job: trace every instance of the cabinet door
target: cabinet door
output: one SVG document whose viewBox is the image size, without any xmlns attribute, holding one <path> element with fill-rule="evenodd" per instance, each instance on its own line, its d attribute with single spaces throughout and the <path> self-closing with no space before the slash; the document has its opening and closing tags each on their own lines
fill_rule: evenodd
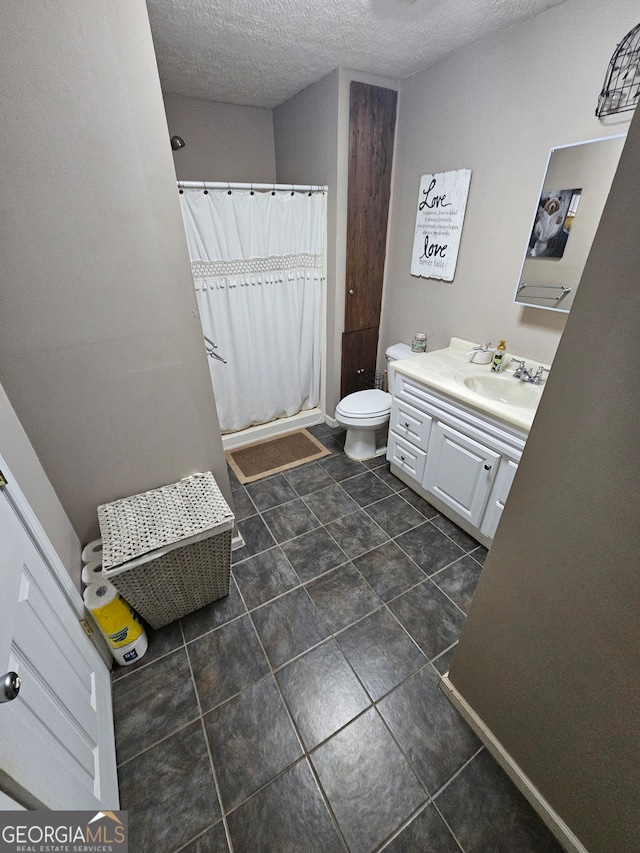
<svg viewBox="0 0 640 853">
<path fill-rule="evenodd" d="M 432 428 L 432 435 L 423 483 L 424 488 L 433 494 L 476 527 L 480 527 L 480 522 L 500 461 L 500 454 L 471 439 L 449 426 L 437 421 Z"/>
<path fill-rule="evenodd" d="M 507 459 L 500 464 L 499 471 L 489 498 L 489 502 L 482 523 L 481 532 L 491 539 L 495 536 L 496 529 L 501 518 L 503 509 L 518 466 L 515 461 Z"/>
</svg>

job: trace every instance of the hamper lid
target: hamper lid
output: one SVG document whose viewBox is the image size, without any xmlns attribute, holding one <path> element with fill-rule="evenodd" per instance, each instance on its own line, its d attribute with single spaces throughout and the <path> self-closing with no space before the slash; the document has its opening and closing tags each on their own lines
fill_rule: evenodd
<svg viewBox="0 0 640 853">
<path fill-rule="evenodd" d="M 219 489 L 211 472 L 193 474 L 176 483 L 99 506 L 97 511 L 103 545 L 102 560 L 103 572 L 157 550 L 178 547 L 185 539 L 202 538 L 208 534 L 230 529 L 234 522 L 234 515 Z"/>
</svg>

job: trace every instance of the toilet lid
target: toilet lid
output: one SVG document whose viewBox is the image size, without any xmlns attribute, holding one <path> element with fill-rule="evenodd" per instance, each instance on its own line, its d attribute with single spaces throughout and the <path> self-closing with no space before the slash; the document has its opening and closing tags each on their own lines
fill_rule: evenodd
<svg viewBox="0 0 640 853">
<path fill-rule="evenodd" d="M 348 395 L 338 404 L 338 409 L 346 415 L 354 417 L 373 417 L 389 411 L 391 406 L 392 399 L 392 395 L 381 390 L 376 389 L 359 391 Z"/>
</svg>

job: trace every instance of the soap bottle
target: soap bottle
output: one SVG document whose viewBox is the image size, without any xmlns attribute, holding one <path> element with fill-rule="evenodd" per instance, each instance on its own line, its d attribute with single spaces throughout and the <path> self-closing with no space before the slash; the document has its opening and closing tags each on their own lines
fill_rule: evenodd
<svg viewBox="0 0 640 853">
<path fill-rule="evenodd" d="M 495 372 L 500 372 L 503 366 L 503 362 L 506 350 L 506 340 L 500 340 L 493 357 L 491 369 Z"/>
</svg>

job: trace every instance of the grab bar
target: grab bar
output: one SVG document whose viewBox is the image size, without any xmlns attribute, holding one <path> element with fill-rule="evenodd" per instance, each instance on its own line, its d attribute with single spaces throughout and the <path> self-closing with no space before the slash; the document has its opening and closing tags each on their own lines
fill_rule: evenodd
<svg viewBox="0 0 640 853">
<path fill-rule="evenodd" d="M 227 363 L 227 360 L 223 358 L 218 354 L 214 351 L 217 349 L 217 345 L 206 336 L 203 336 L 208 346 L 206 346 L 207 355 L 212 358 L 217 360 L 225 364 Z"/>
</svg>

